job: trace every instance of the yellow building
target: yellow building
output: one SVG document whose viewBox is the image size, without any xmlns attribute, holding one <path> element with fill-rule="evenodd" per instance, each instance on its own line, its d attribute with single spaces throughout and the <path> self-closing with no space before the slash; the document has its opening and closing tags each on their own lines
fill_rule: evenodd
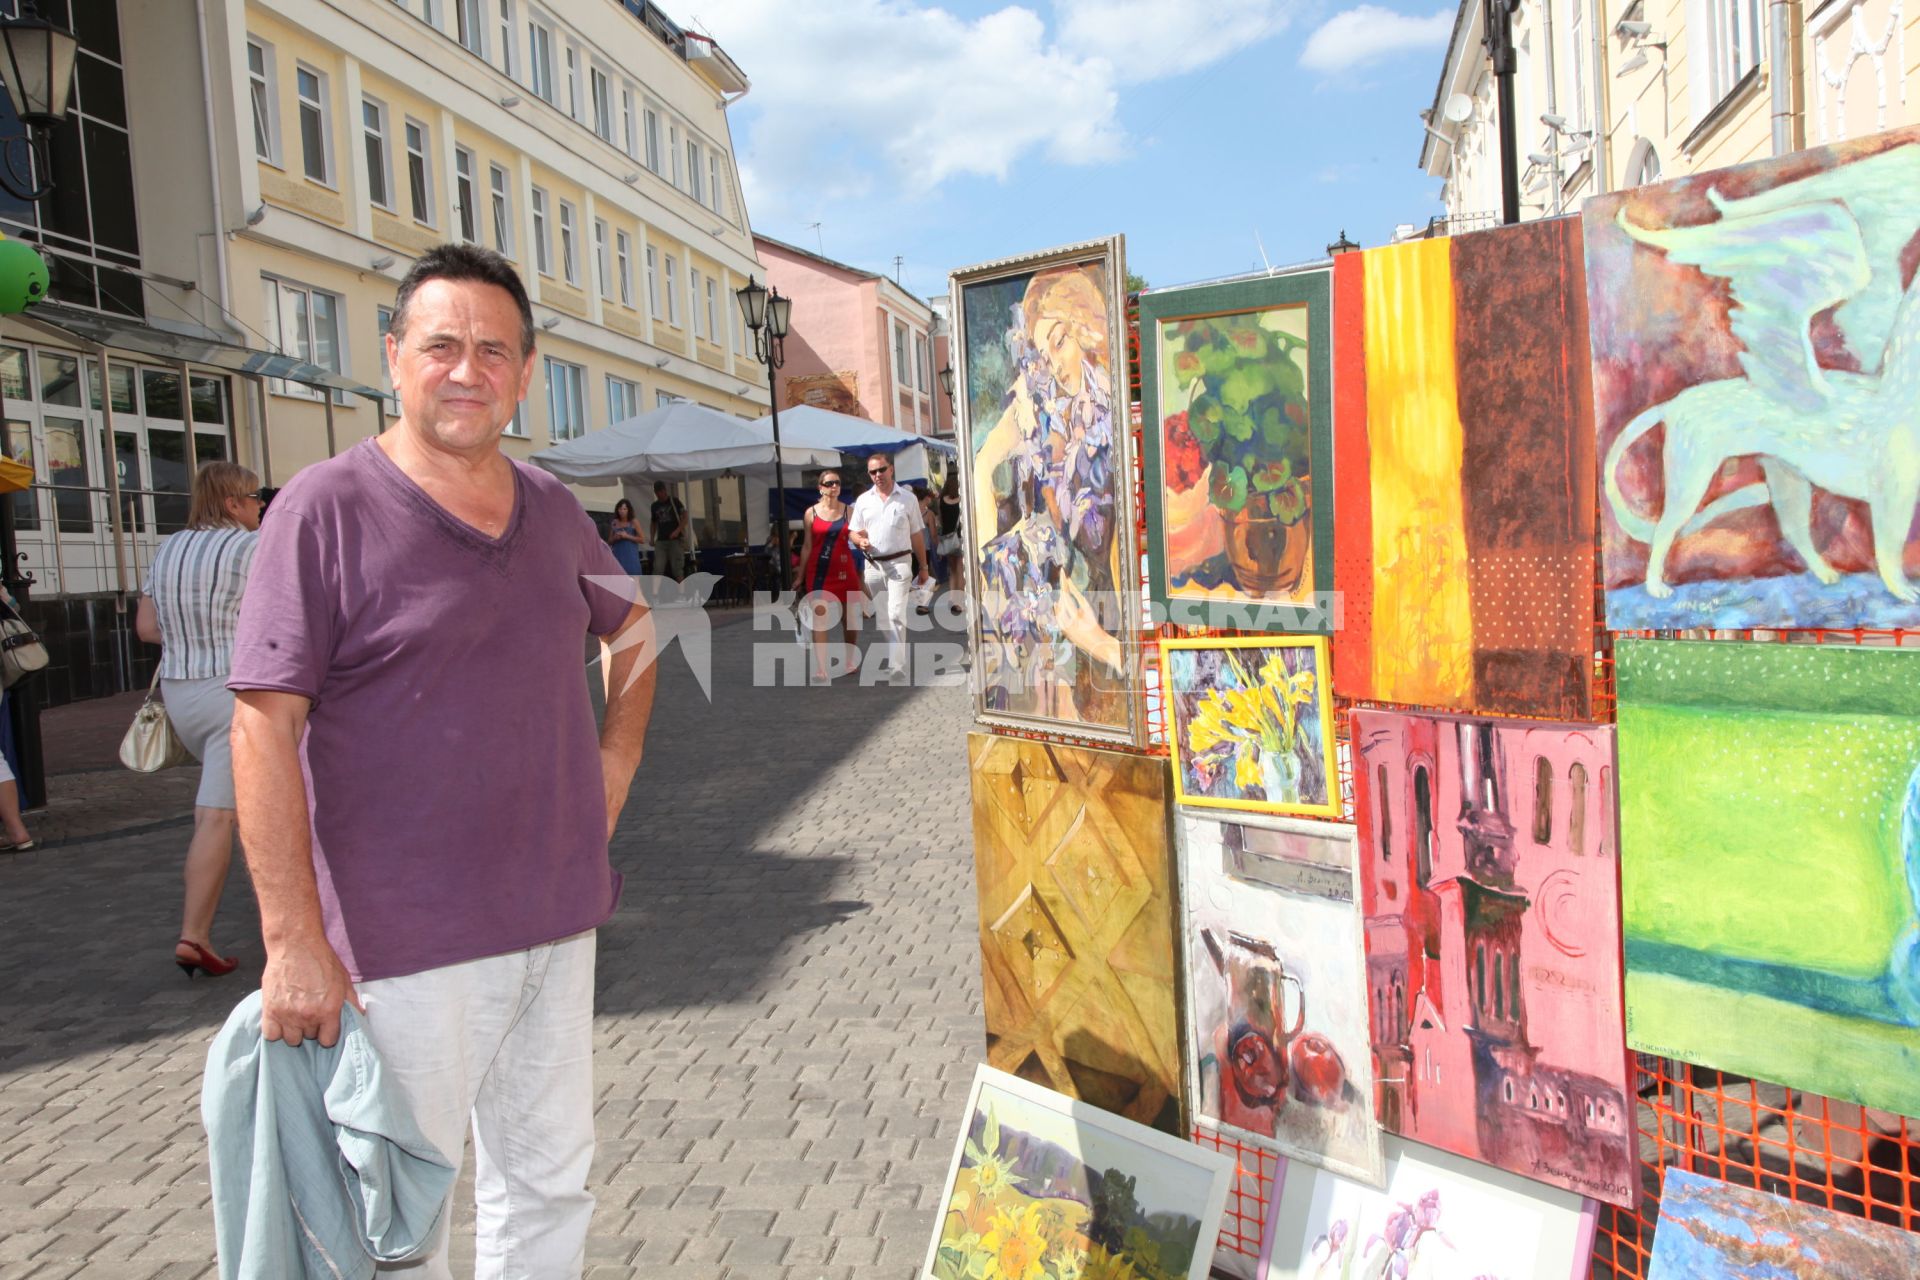
<svg viewBox="0 0 1920 1280">
<path fill-rule="evenodd" d="M 57 654 L 46 696 L 55 702 L 125 687 L 142 662 L 126 633 L 126 592 L 137 591 L 158 539 L 180 525 L 192 463 L 221 455 L 250 464 L 270 486 L 380 430 L 392 414 L 382 340 L 397 282 L 421 251 L 457 239 L 500 249 L 526 280 L 538 326 L 535 379 L 505 445 L 516 458 L 679 397 L 749 418 L 767 411 L 766 370 L 754 360 L 733 294 L 758 267 L 737 172 L 726 106 L 748 83 L 724 52 L 639 0 L 92 0 L 72 7 L 81 44 L 74 110 L 81 128 L 50 155 L 56 194 L 38 203 L 0 200 L 0 231 L 37 241 L 56 266 L 52 302 L 0 323 L 0 445 L 36 466 L 36 491 L 13 500 L 25 566 L 36 574 L 34 615 L 51 632 L 111 636 L 110 643 Z M 740 486 L 707 482 L 691 494 L 707 545 L 744 540 Z M 581 489 L 589 510 L 609 510 L 619 490 Z M 99 364 L 104 358 L 114 394 L 101 402 Z M 184 373 L 195 430 L 185 431 Z"/>
<path fill-rule="evenodd" d="M 1523 0 L 1512 17 L 1517 56 L 1515 103 L 1524 219 L 1573 212 L 1587 196 L 1850 138 L 1920 121 L 1920 7 L 1912 0 L 1780 0 Z M 1434 229 L 1467 230 L 1499 221 L 1501 199 L 1496 91 L 1483 43 L 1485 10 L 1479 0 L 1463 0 L 1422 136 L 1420 165 L 1444 181 L 1445 216 Z"/>
</svg>

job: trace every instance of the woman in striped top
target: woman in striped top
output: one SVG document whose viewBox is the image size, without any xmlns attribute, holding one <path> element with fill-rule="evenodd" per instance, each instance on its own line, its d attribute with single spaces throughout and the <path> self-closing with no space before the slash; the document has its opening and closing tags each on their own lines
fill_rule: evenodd
<svg viewBox="0 0 1920 1280">
<path fill-rule="evenodd" d="M 185 870 L 185 902 L 175 961 L 191 979 L 197 969 L 216 977 L 237 968 L 238 958 L 220 955 L 212 948 L 210 932 L 230 866 L 236 823 L 229 736 L 235 698 L 226 686 L 236 623 L 264 507 L 256 475 L 231 462 L 210 462 L 196 470 L 187 527 L 164 540 L 155 555 L 135 622 L 140 638 L 163 645 L 159 674 L 162 697 L 175 730 L 203 767 Z"/>
</svg>

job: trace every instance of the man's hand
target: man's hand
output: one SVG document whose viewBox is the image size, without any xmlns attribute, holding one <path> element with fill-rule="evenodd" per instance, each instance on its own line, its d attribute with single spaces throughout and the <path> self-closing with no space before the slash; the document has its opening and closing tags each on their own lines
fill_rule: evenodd
<svg viewBox="0 0 1920 1280">
<path fill-rule="evenodd" d="M 270 949 L 262 979 L 262 1037 L 267 1041 L 279 1040 L 297 1048 L 304 1039 L 316 1039 L 323 1047 L 332 1047 L 338 1040 L 342 1004 L 349 1003 L 364 1014 L 364 1008 L 340 959 L 322 935 Z"/>
<path fill-rule="evenodd" d="M 856 530 L 850 532 L 849 536 L 854 545 L 862 551 L 866 552 L 871 550 L 871 540 L 869 534 L 864 530 Z"/>
</svg>

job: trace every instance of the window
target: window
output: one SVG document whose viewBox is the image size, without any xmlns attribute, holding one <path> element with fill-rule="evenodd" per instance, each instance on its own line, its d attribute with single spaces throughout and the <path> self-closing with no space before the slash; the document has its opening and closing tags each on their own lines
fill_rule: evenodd
<svg viewBox="0 0 1920 1280">
<path fill-rule="evenodd" d="M 638 383 L 607 374 L 606 382 L 608 406 L 608 419 L 610 423 L 618 423 L 639 413 L 641 387 Z"/>
<path fill-rule="evenodd" d="M 630 236 L 626 231 L 616 232 L 616 261 L 620 303 L 630 309 L 633 305 L 633 289 Z"/>
<path fill-rule="evenodd" d="M 910 368 L 908 362 L 907 333 L 905 325 L 896 319 L 892 327 L 893 374 L 896 385 L 905 388 L 911 386 Z"/>
<path fill-rule="evenodd" d="M 505 169 L 498 165 L 489 165 L 489 176 L 493 248 L 508 258 L 513 256 L 513 222 L 508 193 L 508 175 Z"/>
<path fill-rule="evenodd" d="M 710 341 L 718 342 L 720 336 L 718 330 L 717 283 L 710 274 L 704 281 L 704 294 L 705 298 L 707 335 Z"/>
<path fill-rule="evenodd" d="M 645 248 L 645 278 L 649 315 L 655 319 L 661 315 L 656 248 L 650 245 Z"/>
<path fill-rule="evenodd" d="M 513 55 L 515 40 L 515 29 L 513 9 L 513 0 L 498 0 L 498 23 L 497 27 L 498 63 L 500 70 L 510 78 L 514 75 Z"/>
<path fill-rule="evenodd" d="M 386 108 L 376 100 L 369 98 L 362 102 L 363 133 L 367 175 L 368 197 L 372 204 L 391 210 L 393 202 L 391 171 L 388 157 Z"/>
<path fill-rule="evenodd" d="M 552 256 L 550 230 L 548 223 L 547 193 L 539 187 L 533 187 L 531 192 L 532 204 L 532 235 L 536 269 L 543 275 L 552 276 Z"/>
<path fill-rule="evenodd" d="M 671 167 L 671 183 L 677 190 L 683 187 L 679 128 L 677 124 L 668 124 L 668 148 Z"/>
<path fill-rule="evenodd" d="M 914 336 L 914 357 L 915 379 L 918 390 L 923 394 L 930 393 L 928 349 L 926 335 L 916 332 Z"/>
<path fill-rule="evenodd" d="M 329 116 L 325 77 L 312 69 L 300 65 L 297 70 L 296 82 L 304 174 L 308 179 L 332 186 Z"/>
<path fill-rule="evenodd" d="M 529 22 L 529 67 L 530 87 L 533 93 L 551 104 L 554 100 L 553 68 L 552 59 L 552 35 L 549 29 L 537 22 Z"/>
<path fill-rule="evenodd" d="M 666 319 L 668 324 L 675 327 L 679 326 L 678 311 L 678 278 L 675 258 L 671 255 L 665 255 L 666 297 Z"/>
<path fill-rule="evenodd" d="M 1552 832 L 1553 785 L 1554 781 L 1552 764 L 1545 756 L 1538 756 L 1535 765 L 1534 806 L 1532 828 L 1532 838 L 1537 845 L 1550 843 Z"/>
<path fill-rule="evenodd" d="M 419 122 L 409 119 L 405 123 L 409 195 L 412 216 L 416 221 L 426 225 L 433 225 L 432 192 L 427 128 Z"/>
<path fill-rule="evenodd" d="M 708 158 L 708 178 L 709 206 L 716 212 L 720 212 L 722 204 L 720 169 L 720 157 L 718 152 L 710 152 Z"/>
<path fill-rule="evenodd" d="M 690 138 L 686 143 L 688 191 L 698 203 L 705 203 L 703 170 L 700 145 Z"/>
<path fill-rule="evenodd" d="M 691 313 L 691 328 L 695 338 L 706 338 L 710 336 L 709 332 L 703 328 L 701 300 L 702 286 L 702 273 L 696 268 L 689 267 L 689 301 Z"/>
<path fill-rule="evenodd" d="M 578 276 L 575 240 L 575 213 L 573 205 L 565 200 L 558 203 L 562 274 L 569 285 L 578 285 Z"/>
<path fill-rule="evenodd" d="M 280 353 L 343 374 L 344 347 L 340 325 L 341 303 L 338 296 L 271 276 L 262 276 L 265 310 L 264 334 Z M 269 387 L 277 394 L 313 399 L 321 398 L 321 392 L 295 382 L 270 378 Z M 345 393 L 335 392 L 336 403 L 347 404 Z"/>
<path fill-rule="evenodd" d="M 608 225 L 604 219 L 594 219 L 594 245 L 597 289 L 602 299 L 612 297 L 612 279 L 608 240 Z"/>
<path fill-rule="evenodd" d="M 565 108 L 571 117 L 577 120 L 582 118 L 579 72 L 580 53 L 578 47 L 570 44 L 565 48 L 566 98 Z"/>
<path fill-rule="evenodd" d="M 457 229 L 460 239 L 465 242 L 476 243 L 477 237 L 475 205 L 476 201 L 474 175 L 476 162 L 473 153 L 465 148 L 455 147 Z"/>
<path fill-rule="evenodd" d="M 1586 78 L 1588 69 L 1586 63 L 1588 52 L 1583 42 L 1586 16 L 1586 4 L 1578 0 L 1570 6 L 1568 29 L 1569 54 L 1568 58 L 1572 71 L 1571 129 L 1582 130 L 1586 128 L 1588 119 Z"/>
<path fill-rule="evenodd" d="M 485 58 L 484 39 L 483 0 L 455 0 L 454 8 L 456 23 L 456 35 L 460 44 L 475 54 Z"/>
<path fill-rule="evenodd" d="M 570 440 L 579 437 L 586 430 L 586 415 L 584 395 L 584 367 L 546 356 L 545 360 L 548 390 L 549 426 L 551 438 L 556 441 Z"/>
<path fill-rule="evenodd" d="M 422 17 L 430 26 L 440 27 L 440 11 L 439 0 L 422 0 Z"/>
<path fill-rule="evenodd" d="M 664 407 L 671 404 L 685 400 L 685 398 L 663 390 L 656 390 L 656 408 Z"/>
<path fill-rule="evenodd" d="M 604 140 L 610 142 L 614 141 L 612 92 L 609 78 L 599 67 L 592 67 L 589 72 L 593 125 L 595 132 Z"/>
<path fill-rule="evenodd" d="M 1705 74 L 1689 78 L 1695 82 L 1691 93 L 1694 121 L 1702 120 L 1758 66 L 1762 58 L 1763 30 L 1761 0 L 1691 0 L 1687 7 L 1687 27 L 1690 37 L 1696 32 L 1703 33 Z"/>
<path fill-rule="evenodd" d="M 275 106 L 276 102 L 271 52 L 259 41 L 248 40 L 247 50 L 252 121 L 256 154 L 259 159 L 274 164 L 278 164 L 278 133 Z"/>
<path fill-rule="evenodd" d="M 661 148 L 659 113 L 649 106 L 644 112 L 644 124 L 645 164 L 648 169 L 656 174 L 661 172 Z"/>
<path fill-rule="evenodd" d="M 623 86 L 621 93 L 621 145 L 624 152 L 631 157 L 636 155 L 635 109 L 634 92 L 631 86 Z"/>
</svg>

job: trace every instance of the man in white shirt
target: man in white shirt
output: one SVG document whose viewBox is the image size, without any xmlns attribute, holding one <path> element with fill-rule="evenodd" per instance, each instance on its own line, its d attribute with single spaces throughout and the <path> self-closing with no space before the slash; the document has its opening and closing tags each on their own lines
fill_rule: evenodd
<svg viewBox="0 0 1920 1280">
<path fill-rule="evenodd" d="M 892 463 L 884 454 L 871 454 L 866 463 L 872 486 L 853 503 L 849 526 L 850 537 L 865 557 L 865 590 L 880 608 L 881 625 L 888 641 L 888 655 L 880 674 L 894 680 L 907 672 L 906 614 L 911 583 L 928 580 L 924 523 L 916 496 L 895 485 Z M 914 571 L 909 579 L 907 556 L 911 555 Z"/>
</svg>

